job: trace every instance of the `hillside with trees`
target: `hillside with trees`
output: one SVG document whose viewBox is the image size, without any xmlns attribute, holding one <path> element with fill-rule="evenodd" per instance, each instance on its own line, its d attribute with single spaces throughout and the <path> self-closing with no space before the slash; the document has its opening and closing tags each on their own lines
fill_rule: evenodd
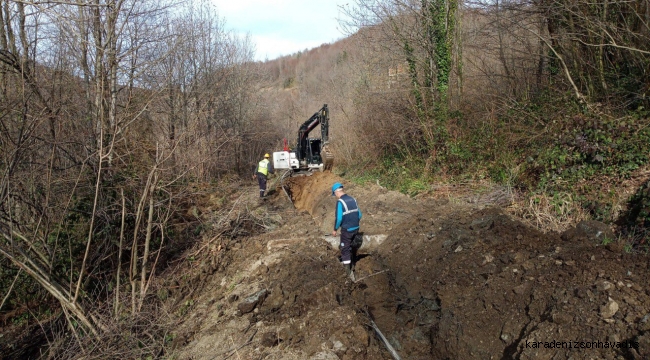
<svg viewBox="0 0 650 360">
<path fill-rule="evenodd" d="M 647 1 L 613 2 L 548 1 L 464 2 L 449 0 L 356 0 L 342 8 L 346 39 L 266 62 L 254 62 L 254 43 L 232 34 L 216 9 L 205 2 L 113 0 L 86 2 L 30 2 L 6 0 L 0 8 L 0 318 L 5 329 L 33 329 L 45 347 L 33 350 L 58 359 L 67 343 L 83 348 L 119 345 L 134 349 L 166 342 L 170 325 L 158 320 L 167 295 L 158 289 L 186 264 L 193 264 L 188 255 L 226 233 L 233 239 L 269 230 L 268 219 L 260 220 L 252 211 L 232 219 L 237 194 L 262 154 L 281 149 L 285 137 L 293 147 L 299 126 L 325 103 L 331 111 L 331 142 L 336 156 L 334 173 L 357 186 L 376 185 L 416 198 L 497 196 L 506 213 L 545 233 L 562 233 L 583 221 L 596 220 L 608 225 L 614 236 L 603 240 L 603 245 L 616 244 L 622 252 L 639 257 L 646 255 L 650 212 L 650 94 L 650 7 Z M 201 216 L 208 200 L 216 213 L 209 223 Z"/>
<path fill-rule="evenodd" d="M 474 187 L 503 185 L 523 207 L 520 214 L 546 230 L 559 230 L 584 218 L 617 223 L 643 239 L 643 229 L 634 226 L 644 222 L 643 195 L 639 192 L 630 208 L 628 202 L 647 179 L 648 141 L 647 94 L 648 38 L 646 3 L 607 3 L 597 8 L 588 3 L 536 3 L 524 2 L 490 3 L 358 1 L 346 9 L 347 18 L 342 20 L 355 33 L 341 41 L 263 64 L 283 90 L 273 99 L 285 99 L 280 113 L 284 118 L 297 119 L 283 132 L 292 135 L 298 123 L 323 101 L 332 107 L 333 141 L 338 148 L 338 163 L 350 175 L 359 177 L 360 181 L 379 179 L 382 184 L 413 195 L 453 184 Z M 539 211 L 549 215 L 548 219 L 532 219 Z"/>
</svg>

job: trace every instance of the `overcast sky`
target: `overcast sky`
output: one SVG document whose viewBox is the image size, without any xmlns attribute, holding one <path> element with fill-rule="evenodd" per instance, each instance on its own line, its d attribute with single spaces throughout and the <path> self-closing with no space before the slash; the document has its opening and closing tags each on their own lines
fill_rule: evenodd
<svg viewBox="0 0 650 360">
<path fill-rule="evenodd" d="M 242 35 L 249 33 L 256 47 L 256 60 L 273 59 L 307 49 L 317 47 L 324 43 L 331 43 L 343 37 L 337 19 L 341 17 L 338 6 L 350 2 L 345 0 L 212 0 L 216 5 L 220 17 L 225 19 L 227 28 Z"/>
</svg>

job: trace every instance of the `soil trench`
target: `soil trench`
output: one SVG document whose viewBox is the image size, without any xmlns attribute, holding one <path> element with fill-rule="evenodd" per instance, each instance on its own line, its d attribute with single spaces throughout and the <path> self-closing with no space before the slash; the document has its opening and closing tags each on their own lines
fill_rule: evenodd
<svg viewBox="0 0 650 360">
<path fill-rule="evenodd" d="M 308 212 L 324 233 L 330 233 L 335 202 L 329 187 L 337 180 L 345 185 L 345 191 L 356 198 L 363 213 L 362 230 L 366 236 L 381 235 L 386 239 L 360 249 L 356 269 L 356 282 L 349 284 L 347 295 L 359 317 L 370 316 L 402 357 L 411 359 L 568 358 L 640 359 L 649 357 L 650 303 L 646 289 L 648 261 L 645 257 L 626 254 L 619 248 L 607 246 L 580 229 L 573 229 L 563 234 L 544 234 L 510 217 L 499 207 L 474 207 L 467 203 L 436 199 L 415 200 L 377 186 L 364 187 L 352 185 L 330 173 L 318 173 L 308 177 L 292 178 L 288 184 L 296 209 Z"/>
<path fill-rule="evenodd" d="M 248 207 L 255 203 L 253 215 L 269 229 L 264 234 L 213 244 L 206 252 L 214 254 L 205 274 L 195 279 L 196 294 L 179 298 L 172 293 L 175 303 L 187 304 L 188 310 L 174 340 L 177 358 L 209 359 L 233 357 L 259 359 L 392 359 L 370 325 L 372 319 L 402 359 L 650 359 L 650 306 L 647 257 L 628 253 L 598 238 L 608 232 L 597 223 L 587 222 L 562 234 L 544 234 L 507 215 L 503 208 L 458 199 L 429 197 L 414 199 L 374 184 L 354 185 L 329 172 L 287 179 L 285 183 L 293 205 L 280 187 L 271 191 L 268 199 L 258 203 L 256 186 L 251 184 L 250 199 L 240 202 Z M 370 241 L 357 253 L 356 281 L 350 281 L 338 259 L 338 249 L 325 240 L 333 229 L 335 198 L 331 196 L 331 184 L 341 181 L 347 193 L 356 198 L 363 215 L 360 228 L 367 240 L 382 234 L 382 241 Z"/>
</svg>

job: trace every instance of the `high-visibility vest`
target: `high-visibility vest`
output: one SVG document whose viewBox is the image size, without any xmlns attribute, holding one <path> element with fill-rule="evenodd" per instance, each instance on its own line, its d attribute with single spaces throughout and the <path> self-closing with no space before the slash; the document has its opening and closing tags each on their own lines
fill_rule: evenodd
<svg viewBox="0 0 650 360">
<path fill-rule="evenodd" d="M 263 174 L 264 176 L 268 176 L 268 164 L 271 162 L 267 159 L 263 159 L 263 160 L 259 162 L 257 170 L 257 172 Z"/>
<path fill-rule="evenodd" d="M 348 230 L 348 229 L 353 228 L 359 228 L 359 211 L 357 201 L 352 197 L 346 194 L 338 198 L 338 202 L 342 204 L 342 215 L 341 228 Z"/>
</svg>

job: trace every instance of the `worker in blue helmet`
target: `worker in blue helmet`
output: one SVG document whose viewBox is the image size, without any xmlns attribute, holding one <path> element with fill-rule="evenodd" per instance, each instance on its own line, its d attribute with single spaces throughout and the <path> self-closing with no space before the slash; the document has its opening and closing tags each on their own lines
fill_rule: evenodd
<svg viewBox="0 0 650 360">
<path fill-rule="evenodd" d="M 341 260 L 346 269 L 346 273 L 354 282 L 354 267 L 352 241 L 359 232 L 360 222 L 362 214 L 355 199 L 349 195 L 345 194 L 342 183 L 337 182 L 332 185 L 332 196 L 336 196 L 337 200 L 334 229 L 331 236 L 336 236 L 340 227 L 340 242 Z"/>
</svg>

